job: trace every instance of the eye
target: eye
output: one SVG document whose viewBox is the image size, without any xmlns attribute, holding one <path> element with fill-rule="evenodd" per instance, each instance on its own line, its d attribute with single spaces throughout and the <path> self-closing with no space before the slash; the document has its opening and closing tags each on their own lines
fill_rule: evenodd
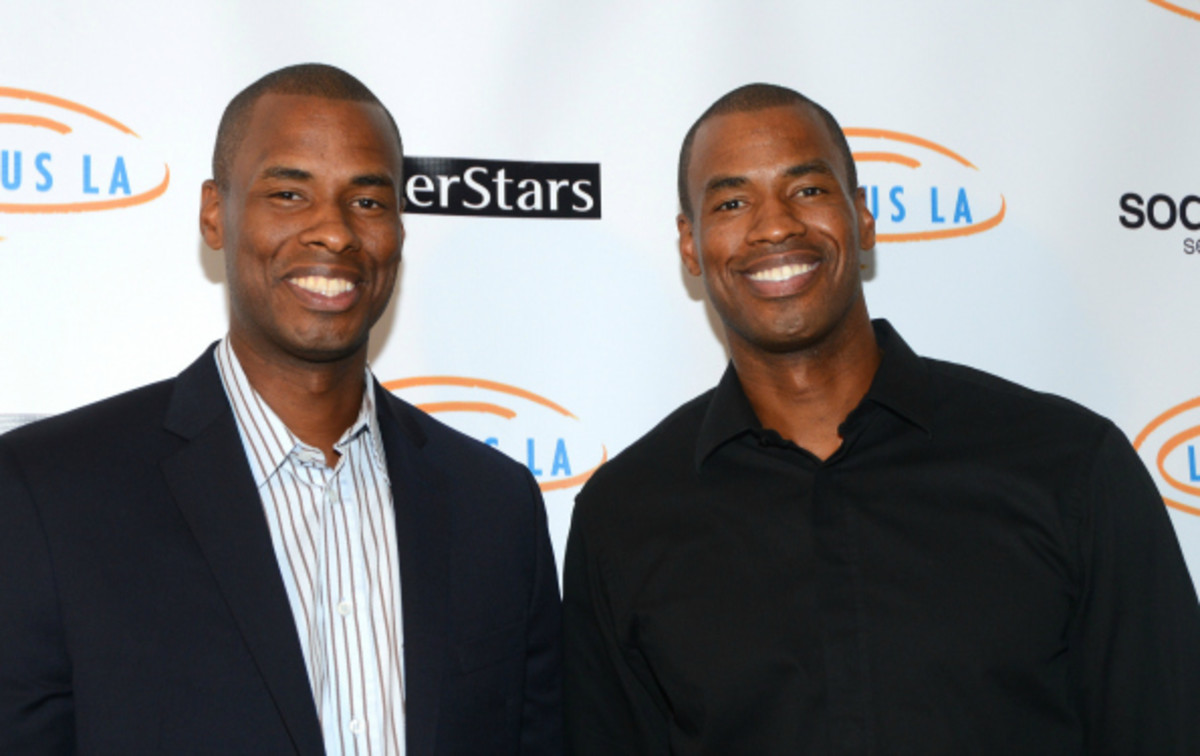
<svg viewBox="0 0 1200 756">
<path fill-rule="evenodd" d="M 288 201 L 296 200 L 300 199 L 300 194 L 297 192 L 289 190 L 282 190 L 271 193 L 270 197 Z"/>
<path fill-rule="evenodd" d="M 352 204 L 362 209 L 378 209 L 384 207 L 383 203 L 373 198 L 367 197 L 361 197 L 354 200 Z"/>
<path fill-rule="evenodd" d="M 731 199 L 721 202 L 713 209 L 718 212 L 738 209 L 745 205 L 742 199 Z"/>
<path fill-rule="evenodd" d="M 809 197 L 816 196 L 826 193 L 824 188 L 817 186 L 810 185 L 801 187 L 796 193 L 798 196 Z"/>
</svg>

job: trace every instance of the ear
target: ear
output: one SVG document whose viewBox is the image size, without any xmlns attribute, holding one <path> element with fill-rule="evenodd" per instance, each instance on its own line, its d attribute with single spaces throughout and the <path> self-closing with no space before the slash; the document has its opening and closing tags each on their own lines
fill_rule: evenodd
<svg viewBox="0 0 1200 756">
<path fill-rule="evenodd" d="M 855 204 L 858 220 L 858 228 L 860 240 L 860 249 L 864 251 L 874 248 L 876 244 L 875 219 L 867 207 L 866 201 L 865 188 L 860 187 L 855 190 Z"/>
<path fill-rule="evenodd" d="M 683 212 L 677 215 L 677 225 L 679 236 L 679 250 L 683 264 L 692 276 L 700 276 L 702 271 L 695 242 L 694 230 L 691 222 Z"/>
<path fill-rule="evenodd" d="M 204 182 L 202 186 L 202 199 L 200 213 L 200 229 L 205 242 L 211 249 L 222 250 L 224 245 L 223 234 L 223 197 L 218 187 L 214 181 L 210 179 Z"/>
</svg>

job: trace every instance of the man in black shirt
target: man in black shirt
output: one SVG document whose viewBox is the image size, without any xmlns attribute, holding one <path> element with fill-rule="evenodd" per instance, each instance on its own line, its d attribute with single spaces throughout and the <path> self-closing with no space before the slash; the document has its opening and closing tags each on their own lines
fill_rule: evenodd
<svg viewBox="0 0 1200 756">
<path fill-rule="evenodd" d="M 716 102 L 688 132 L 680 157 L 680 251 L 688 271 L 701 277 L 724 324 L 732 361 L 717 388 L 686 404 L 596 473 L 577 500 L 565 563 L 567 726 L 576 754 L 989 753 L 1200 753 L 1200 608 L 1162 501 L 1127 440 L 1112 423 L 1068 401 L 1035 392 L 969 368 L 917 357 L 885 321 L 869 321 L 857 256 L 874 245 L 874 228 L 844 135 L 828 111 L 789 89 L 759 84 L 737 89 Z"/>
</svg>

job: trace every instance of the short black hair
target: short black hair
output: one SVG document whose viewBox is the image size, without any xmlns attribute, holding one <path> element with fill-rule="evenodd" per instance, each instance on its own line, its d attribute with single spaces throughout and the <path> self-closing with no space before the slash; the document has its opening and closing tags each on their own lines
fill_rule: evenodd
<svg viewBox="0 0 1200 756">
<path fill-rule="evenodd" d="M 747 112 L 775 107 L 791 106 L 812 108 L 821 116 L 842 156 L 851 190 L 858 188 L 858 181 L 855 163 L 843 131 L 835 118 L 824 107 L 800 93 L 787 87 L 764 83 L 751 83 L 732 90 L 717 100 L 699 117 L 686 134 L 680 152 L 678 168 L 678 191 L 681 210 L 690 220 L 694 216 L 687 183 L 687 177 L 695 135 L 701 125 L 711 117 L 733 113 Z"/>
<path fill-rule="evenodd" d="M 384 111 L 394 131 L 401 156 L 403 156 L 403 144 L 396 122 L 386 107 L 362 82 L 352 75 L 334 66 L 316 63 L 304 63 L 283 68 L 267 74 L 245 88 L 230 101 L 223 114 L 218 129 L 212 160 L 212 176 L 220 191 L 225 192 L 229 186 L 229 175 L 234 157 L 246 134 L 254 106 L 261 97 L 267 94 L 304 95 L 378 105 Z"/>
</svg>

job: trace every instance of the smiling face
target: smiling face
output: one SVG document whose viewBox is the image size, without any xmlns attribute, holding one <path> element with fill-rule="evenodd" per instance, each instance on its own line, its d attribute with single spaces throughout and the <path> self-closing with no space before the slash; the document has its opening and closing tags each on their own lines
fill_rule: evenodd
<svg viewBox="0 0 1200 756">
<path fill-rule="evenodd" d="M 400 191 L 403 163 L 397 139 L 384 110 L 375 104 L 302 95 L 266 94 L 254 105 L 249 125 L 233 159 L 225 192 L 210 180 L 204 184 L 200 228 L 209 247 L 224 250 L 231 308 L 230 337 L 236 349 L 247 349 L 269 363 L 330 362 L 365 353 L 369 330 L 383 312 L 394 288 L 403 239 Z"/>
<path fill-rule="evenodd" d="M 833 343 L 855 325 L 868 324 L 859 268 L 859 253 L 874 246 L 874 220 L 865 206 L 865 193 L 848 185 L 845 164 L 822 119 L 807 106 L 784 106 L 712 116 L 697 129 L 686 176 L 694 214 L 677 218 L 682 259 L 689 272 L 702 277 L 712 305 L 723 320 L 734 359 L 748 351 L 764 354 L 796 353 Z"/>
</svg>

